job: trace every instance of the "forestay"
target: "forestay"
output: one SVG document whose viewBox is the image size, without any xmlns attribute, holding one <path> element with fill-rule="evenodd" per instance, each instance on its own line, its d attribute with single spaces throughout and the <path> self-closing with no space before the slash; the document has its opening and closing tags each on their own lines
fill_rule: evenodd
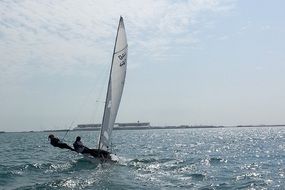
<svg viewBox="0 0 285 190">
<path fill-rule="evenodd" d="M 128 48 L 126 34 L 123 19 L 124 18 L 120 17 L 115 44 L 114 49 L 111 68 L 110 73 L 107 93 L 103 118 L 101 130 L 99 138 L 98 147 L 99 149 L 108 150 L 110 145 L 111 135 L 119 107 L 123 90 L 125 80 L 127 64 L 127 58 Z"/>
</svg>

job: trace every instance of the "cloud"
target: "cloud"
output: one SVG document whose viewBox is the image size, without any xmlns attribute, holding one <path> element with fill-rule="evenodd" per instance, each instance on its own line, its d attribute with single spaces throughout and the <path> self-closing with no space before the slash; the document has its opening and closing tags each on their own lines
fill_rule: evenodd
<svg viewBox="0 0 285 190">
<path fill-rule="evenodd" d="M 262 27 L 261 25 L 261 30 L 266 31 L 271 29 L 271 26 L 269 25 L 263 25 Z"/>
<path fill-rule="evenodd" d="M 117 0 L 109 1 L 105 1 L 101 0 L 97 1 L 88 0 L 84 1 L 77 0 L 71 1 L 57 1 L 53 0 L 39 1 L 34 0 L 26 1 L 14 1 L 0 1 L 0 8 L 1 15 L 0 22 L 0 41 L 1 39 L 0 52 L 1 60 L 0 65 L 2 77 L 15 74 L 20 75 L 27 66 L 37 68 L 39 72 L 56 72 L 61 73 L 72 72 L 74 66 L 100 64 L 109 62 L 115 35 L 119 15 L 124 15 L 129 41 L 129 45 L 133 50 L 131 56 L 141 56 L 145 55 L 157 57 L 162 56 L 171 48 L 173 43 L 178 44 L 186 44 L 197 43 L 198 39 L 195 39 L 193 27 L 202 25 L 203 21 L 202 17 L 208 14 L 214 14 L 227 11 L 233 8 L 235 1 L 215 0 L 194 0 L 188 1 L 154 0 L 149 0 L 135 1 L 131 0 L 121 1 Z"/>
</svg>

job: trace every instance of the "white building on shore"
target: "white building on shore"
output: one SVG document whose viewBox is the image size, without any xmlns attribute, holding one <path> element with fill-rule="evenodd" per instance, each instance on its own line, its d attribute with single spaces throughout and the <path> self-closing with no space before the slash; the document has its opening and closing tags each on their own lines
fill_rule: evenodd
<svg viewBox="0 0 285 190">
<path fill-rule="evenodd" d="M 141 122 L 137 121 L 139 122 L 127 123 L 115 123 L 114 126 L 114 130 L 127 129 L 136 129 L 149 128 L 151 127 L 150 122 Z M 80 131 L 84 130 L 88 131 L 93 130 L 100 130 L 101 126 L 101 124 L 80 124 L 72 130 L 80 130 Z"/>
</svg>

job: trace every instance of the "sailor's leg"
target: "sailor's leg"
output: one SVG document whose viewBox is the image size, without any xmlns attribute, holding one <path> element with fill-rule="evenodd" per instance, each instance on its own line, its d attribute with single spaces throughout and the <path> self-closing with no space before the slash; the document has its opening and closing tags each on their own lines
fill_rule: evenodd
<svg viewBox="0 0 285 190">
<path fill-rule="evenodd" d="M 59 142 L 58 147 L 64 149 L 68 149 L 74 151 L 74 149 L 70 147 L 70 146 L 65 143 L 60 143 Z"/>
</svg>

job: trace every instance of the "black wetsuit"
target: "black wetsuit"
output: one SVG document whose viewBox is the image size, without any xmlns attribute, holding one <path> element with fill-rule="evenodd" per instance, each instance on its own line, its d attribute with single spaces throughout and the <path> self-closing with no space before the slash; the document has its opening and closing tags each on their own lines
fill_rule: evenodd
<svg viewBox="0 0 285 190">
<path fill-rule="evenodd" d="M 106 151 L 98 149 L 90 149 L 87 147 L 83 145 L 81 141 L 75 141 L 73 144 L 75 151 L 79 153 L 85 154 L 89 154 L 93 156 L 93 157 L 107 159 L 111 159 L 110 153 Z"/>
<path fill-rule="evenodd" d="M 70 147 L 70 146 L 65 143 L 59 142 L 61 141 L 57 138 L 55 137 L 51 137 L 53 138 L 50 138 L 50 144 L 54 146 L 54 147 L 58 147 L 62 149 L 68 149 L 74 151 L 74 149 Z"/>
</svg>

